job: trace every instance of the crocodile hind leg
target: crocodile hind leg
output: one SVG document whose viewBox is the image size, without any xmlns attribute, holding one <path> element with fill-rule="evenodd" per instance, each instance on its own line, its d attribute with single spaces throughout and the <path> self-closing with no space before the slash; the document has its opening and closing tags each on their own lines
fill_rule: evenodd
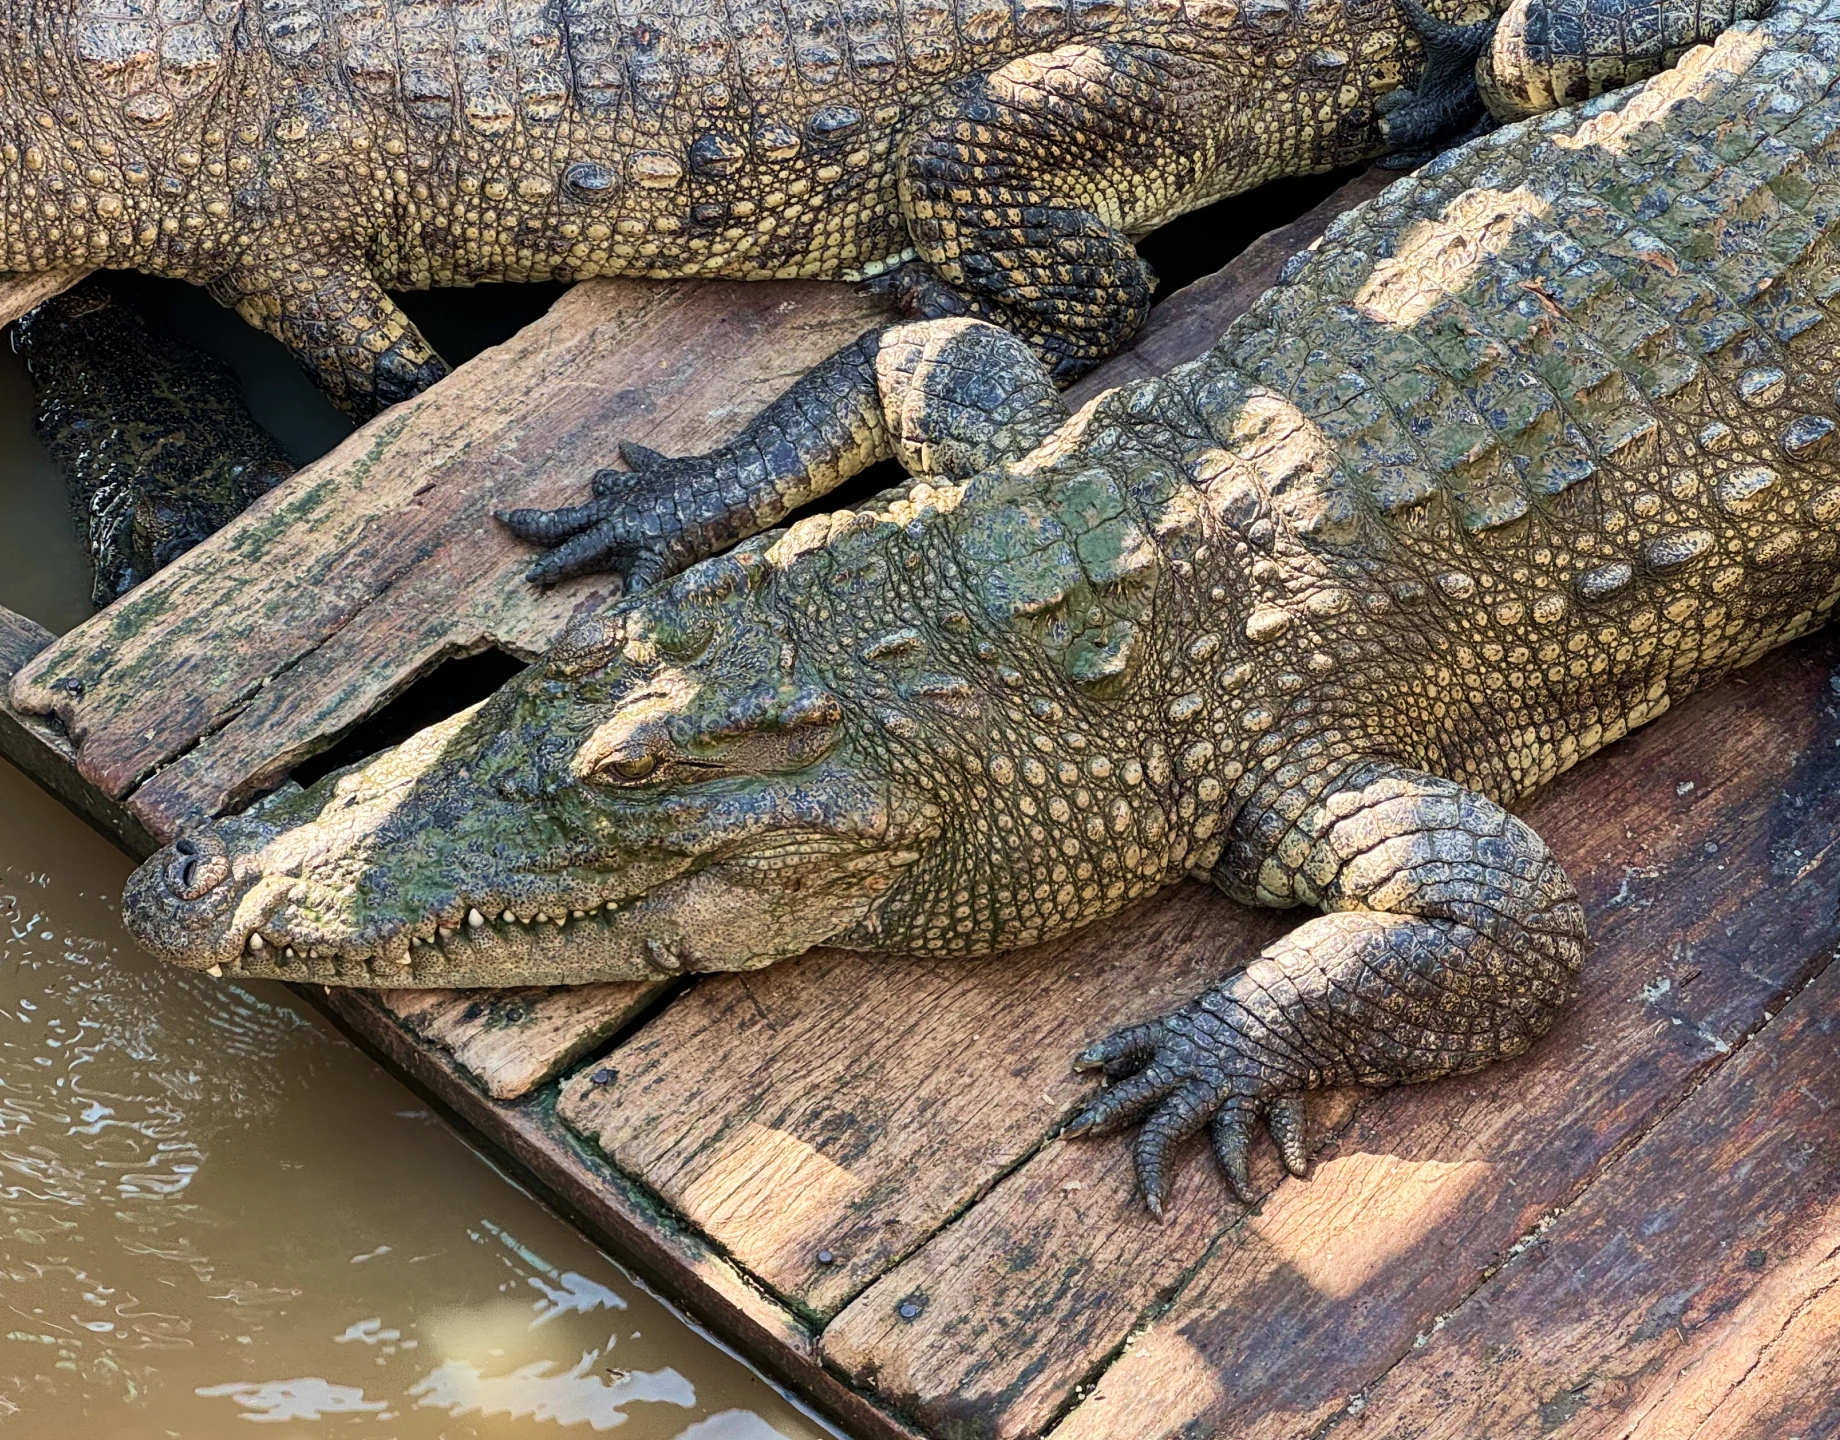
<svg viewBox="0 0 1840 1440">
<path fill-rule="evenodd" d="M 756 417 L 735 440 L 703 456 L 669 458 L 630 443 L 620 448 L 630 470 L 603 470 L 594 477 L 590 503 L 555 511 L 519 510 L 498 516 L 521 539 L 554 548 L 530 568 L 529 579 L 545 585 L 588 572 L 622 573 L 629 590 L 638 590 L 781 520 L 876 461 L 895 457 L 913 476 L 955 480 L 1031 451 L 1068 417 L 1066 404 L 1027 346 L 1002 328 L 965 319 L 897 325 L 867 334 L 812 369 Z"/>
<path fill-rule="evenodd" d="M 1213 877 L 1234 899 L 1265 905 L 1313 904 L 1327 912 L 1298 927 L 1235 976 L 1163 1019 L 1116 1033 L 1080 1054 L 1077 1066 L 1103 1070 L 1115 1081 L 1070 1122 L 1066 1134 L 1100 1133 L 1142 1118 L 1134 1151 L 1146 1205 L 1159 1215 L 1168 1190 L 1171 1149 L 1205 1127 L 1235 1194 L 1251 1204 L 1247 1157 L 1253 1126 L 1264 1119 L 1289 1170 L 1301 1175 L 1307 1167 L 1299 1098 L 1308 1089 L 1348 1083 L 1391 1085 L 1449 1076 L 1519 1053 L 1548 1028 L 1573 991 L 1584 948 L 1583 916 L 1570 882 L 1538 836 L 1499 806 L 1455 783 L 1385 762 L 1360 761 L 1343 770 L 1265 788 L 1237 817 Z"/>
<path fill-rule="evenodd" d="M 1029 341 L 1058 382 L 1066 384 L 1121 348 L 1148 316 L 1155 277 L 1121 229 L 1128 206 L 1154 194 L 1180 194 L 1195 183 L 1227 140 L 1208 129 L 1219 79 L 1184 57 L 1125 44 L 1079 44 L 1006 64 L 920 122 L 902 147 L 899 176 L 902 211 L 919 259 L 891 277 L 896 294 L 909 311 L 925 319 L 964 314 L 998 323 Z"/>
<path fill-rule="evenodd" d="M 1498 25 L 1494 18 L 1461 26 L 1437 19 L 1412 0 L 1401 0 L 1405 17 L 1419 36 L 1425 55 L 1416 88 L 1395 90 L 1376 102 L 1381 137 L 1392 152 L 1377 162 L 1387 169 L 1409 169 L 1432 158 L 1437 152 L 1483 133 L 1494 124 L 1485 109 L 1477 80 L 1477 62 L 1487 49 Z"/>
<path fill-rule="evenodd" d="M 360 421 L 425 389 L 450 372 L 448 367 L 374 277 L 347 264 L 291 257 L 271 269 L 244 270 L 212 286 L 213 293 L 251 323 L 284 343 L 335 405 Z"/>
</svg>

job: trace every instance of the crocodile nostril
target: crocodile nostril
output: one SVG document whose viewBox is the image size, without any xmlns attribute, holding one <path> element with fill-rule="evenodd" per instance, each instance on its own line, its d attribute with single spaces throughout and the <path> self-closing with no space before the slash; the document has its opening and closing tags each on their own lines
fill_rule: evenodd
<svg viewBox="0 0 1840 1440">
<path fill-rule="evenodd" d="M 169 890 L 181 900 L 190 901 L 200 899 L 223 884 L 230 874 L 229 860 L 221 843 L 208 834 L 201 837 L 182 837 L 174 843 L 172 857 L 167 864 L 165 874 Z"/>
</svg>

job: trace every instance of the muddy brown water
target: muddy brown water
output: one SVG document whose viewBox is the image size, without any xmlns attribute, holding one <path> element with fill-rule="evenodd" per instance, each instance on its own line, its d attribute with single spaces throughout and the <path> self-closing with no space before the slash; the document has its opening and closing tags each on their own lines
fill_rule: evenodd
<svg viewBox="0 0 1840 1440">
<path fill-rule="evenodd" d="M 131 862 L 11 767 L 0 764 L 0 1434 L 54 1440 L 136 1440 L 350 1436 L 419 1440 L 618 1433 L 622 1440 L 817 1440 L 829 1432 L 640 1288 L 623 1270 L 476 1153 L 417 1098 L 275 984 L 230 984 L 157 966 L 120 929 L 116 899 Z M 0 355 L 0 602 L 60 631 L 87 615 L 88 574 L 57 475 L 31 439 L 29 388 L 10 348 Z M 185 295 L 160 289 L 151 297 L 242 368 L 260 414 L 303 459 L 334 440 L 343 428 L 266 348 Z"/>
</svg>

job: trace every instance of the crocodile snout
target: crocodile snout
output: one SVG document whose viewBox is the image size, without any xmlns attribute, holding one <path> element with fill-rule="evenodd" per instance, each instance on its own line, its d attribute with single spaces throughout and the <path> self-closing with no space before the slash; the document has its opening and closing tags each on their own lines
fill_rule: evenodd
<svg viewBox="0 0 1840 1440">
<path fill-rule="evenodd" d="M 176 899 L 188 902 L 201 900 L 229 880 L 231 872 L 228 856 L 222 841 L 208 831 L 201 835 L 182 837 L 173 844 L 163 870 L 166 887 Z"/>
</svg>

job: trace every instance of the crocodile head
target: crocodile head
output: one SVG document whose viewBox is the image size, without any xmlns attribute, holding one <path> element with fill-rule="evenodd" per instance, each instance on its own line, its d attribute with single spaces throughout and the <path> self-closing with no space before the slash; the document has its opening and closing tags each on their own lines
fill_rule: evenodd
<svg viewBox="0 0 1840 1440">
<path fill-rule="evenodd" d="M 454 986 L 563 983 L 761 965 L 823 943 L 906 952 L 971 953 L 1022 944 L 1081 924 L 1182 873 L 1167 760 L 1117 682 L 1118 631 L 1069 545 L 1013 556 L 1007 569 L 973 565 L 975 547 L 1034 545 L 1052 516 L 955 515 L 946 491 L 881 513 L 819 517 L 691 570 L 656 590 L 578 622 L 548 656 L 487 700 L 362 765 L 280 793 L 180 840 L 134 874 L 124 901 L 131 929 L 154 952 L 185 966 L 332 983 Z M 1087 569 L 1117 561 L 1115 536 L 1083 550 Z M 1133 591 L 1108 570 L 1101 587 L 1114 607 Z M 979 592 L 1004 616 L 950 597 Z M 1087 703 L 1096 683 L 1109 703 Z"/>
</svg>

